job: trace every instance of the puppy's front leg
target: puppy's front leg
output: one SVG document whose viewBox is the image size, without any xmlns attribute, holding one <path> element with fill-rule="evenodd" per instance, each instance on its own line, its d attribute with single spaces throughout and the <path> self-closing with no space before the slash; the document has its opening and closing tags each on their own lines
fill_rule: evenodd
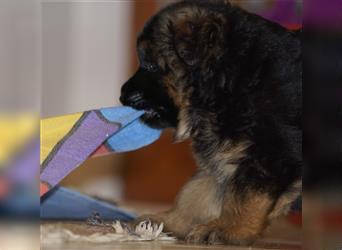
<svg viewBox="0 0 342 250">
<path fill-rule="evenodd" d="M 249 189 L 248 193 L 238 193 L 234 191 L 228 192 L 226 194 L 222 212 L 220 217 L 206 224 L 196 225 L 190 233 L 186 236 L 186 241 L 190 243 L 201 243 L 206 242 L 210 244 L 218 242 L 223 242 L 228 244 L 247 245 L 251 243 L 260 236 L 267 225 L 268 219 L 268 215 L 274 205 L 274 201 L 267 193 L 260 193 Z"/>
<path fill-rule="evenodd" d="M 142 216 L 135 221 L 135 225 L 141 221 L 149 219 L 154 222 L 159 223 L 163 222 L 165 226 L 165 232 L 172 232 L 173 235 L 181 239 L 183 239 L 196 224 L 206 223 L 220 216 L 222 205 L 222 197 L 220 197 L 217 184 L 214 177 L 199 174 L 191 179 L 182 189 L 178 195 L 175 204 L 171 210 L 160 214 Z"/>
<path fill-rule="evenodd" d="M 226 180 L 226 188 L 224 194 L 222 210 L 220 217 L 204 224 L 196 225 L 191 232 L 187 235 L 186 240 L 192 243 L 199 243 L 204 242 L 213 243 L 217 241 L 222 241 L 227 244 L 248 245 L 257 239 L 267 226 L 269 220 L 269 216 L 273 209 L 279 197 L 287 184 L 281 184 L 277 177 L 271 174 L 255 160 L 247 161 L 240 164 L 233 175 Z"/>
</svg>

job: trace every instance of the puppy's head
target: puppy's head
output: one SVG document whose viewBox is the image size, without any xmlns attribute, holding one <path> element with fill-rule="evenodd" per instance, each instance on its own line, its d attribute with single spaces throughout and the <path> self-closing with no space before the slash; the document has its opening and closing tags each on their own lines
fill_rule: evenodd
<svg viewBox="0 0 342 250">
<path fill-rule="evenodd" d="M 137 50 L 140 66 L 135 75 L 125 83 L 122 89 L 121 102 L 125 105 L 131 106 L 137 109 L 142 109 L 146 111 L 143 119 L 148 125 L 159 128 L 172 127 L 177 127 L 180 133 L 186 133 L 189 129 L 189 120 L 187 116 L 187 111 L 190 105 L 194 88 L 199 88 L 198 83 L 201 77 L 209 77 L 215 64 L 223 55 L 224 51 L 223 46 L 226 29 L 226 16 L 231 6 L 224 0 L 210 1 L 198 1 L 184 1 L 170 6 L 161 11 L 148 22 L 137 41 Z"/>
</svg>

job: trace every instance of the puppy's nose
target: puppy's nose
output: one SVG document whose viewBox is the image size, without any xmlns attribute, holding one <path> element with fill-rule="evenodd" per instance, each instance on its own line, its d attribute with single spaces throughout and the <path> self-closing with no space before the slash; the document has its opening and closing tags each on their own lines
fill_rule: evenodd
<svg viewBox="0 0 342 250">
<path fill-rule="evenodd" d="M 144 98 L 142 94 L 143 93 L 137 92 L 133 92 L 133 93 L 127 96 L 122 95 L 120 98 L 120 101 L 125 105 L 130 106 L 136 108 L 143 108 L 143 107 L 145 103 Z"/>
</svg>

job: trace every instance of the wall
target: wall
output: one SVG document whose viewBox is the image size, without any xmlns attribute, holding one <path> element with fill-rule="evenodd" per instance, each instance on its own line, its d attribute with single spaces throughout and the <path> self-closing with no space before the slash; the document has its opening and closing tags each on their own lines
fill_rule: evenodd
<svg viewBox="0 0 342 250">
<path fill-rule="evenodd" d="M 43 84 L 42 111 L 44 117 L 99 108 L 101 107 L 117 105 L 120 92 L 120 86 L 127 80 L 130 69 L 131 51 L 130 47 L 131 35 L 131 17 L 132 3 L 128 1 L 44 1 L 42 5 L 42 48 L 43 70 L 42 78 Z"/>
<path fill-rule="evenodd" d="M 0 103 L 1 111 L 13 111 L 13 109 L 23 111 L 34 111 L 39 112 L 40 102 L 40 75 L 41 77 L 40 66 L 40 7 L 37 2 L 30 0 L 1 0 L 0 3 Z"/>
</svg>

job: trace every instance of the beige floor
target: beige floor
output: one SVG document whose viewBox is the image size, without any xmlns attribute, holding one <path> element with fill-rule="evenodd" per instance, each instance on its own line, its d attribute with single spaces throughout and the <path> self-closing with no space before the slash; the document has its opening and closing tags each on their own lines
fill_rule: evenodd
<svg viewBox="0 0 342 250">
<path fill-rule="evenodd" d="M 43 247 L 42 249 L 57 250 L 94 250 L 126 250 L 180 250 L 203 249 L 210 249 L 214 250 L 216 249 L 239 250 L 256 249 L 254 250 L 273 249 L 289 249 L 287 250 L 296 249 L 301 249 L 301 248 L 290 246 L 292 245 L 285 245 L 280 248 L 277 246 L 268 245 L 268 246 L 251 247 L 251 248 L 247 247 L 225 246 L 210 246 L 198 245 L 194 246 L 181 244 L 177 244 L 157 243 L 153 242 L 151 243 L 129 243 L 107 244 L 100 244 L 102 245 L 94 244 L 85 244 L 77 243 L 77 244 L 57 245 L 47 248 Z"/>
<path fill-rule="evenodd" d="M 177 249 L 181 250 L 202 249 L 225 249 L 232 250 L 230 249 L 242 250 L 253 249 L 257 250 L 266 249 L 288 250 L 297 249 L 301 249 L 301 230 L 291 225 L 284 219 L 281 219 L 277 221 L 268 229 L 263 238 L 251 247 L 241 247 L 217 245 L 213 246 L 199 245 L 188 245 L 181 242 L 177 243 L 151 242 L 141 242 L 109 243 L 97 243 L 75 242 L 46 244 L 41 246 L 42 250 L 96 250 L 126 250 L 130 249 L 153 250 L 173 250 Z M 92 228 L 81 223 L 69 223 L 62 223 L 63 227 L 80 234 L 88 234 L 92 233 Z M 54 223 L 46 223 L 50 225 Z"/>
<path fill-rule="evenodd" d="M 292 225 L 284 218 L 280 218 L 272 223 L 265 233 L 262 239 L 260 240 L 251 247 L 223 246 L 223 245 L 208 246 L 204 245 L 188 245 L 181 242 L 177 243 L 163 242 L 128 242 L 122 243 L 118 242 L 106 244 L 102 243 L 73 242 L 53 244 L 41 245 L 41 250 L 121 250 L 181 250 L 204 249 L 251 250 L 260 250 L 264 249 L 283 250 L 296 250 L 302 249 L 301 237 L 302 237 L 301 229 Z M 126 210 L 134 212 L 138 215 L 155 213 L 166 210 L 170 207 L 153 204 L 134 203 L 133 202 L 120 204 Z M 58 222 L 62 227 L 81 235 L 89 235 L 98 232 L 98 228 L 92 226 L 88 226 L 84 223 L 74 222 L 75 223 L 70 222 L 66 223 Z M 45 224 L 52 225 L 57 223 L 42 222 Z M 109 234 L 112 231 L 108 231 Z"/>
</svg>

